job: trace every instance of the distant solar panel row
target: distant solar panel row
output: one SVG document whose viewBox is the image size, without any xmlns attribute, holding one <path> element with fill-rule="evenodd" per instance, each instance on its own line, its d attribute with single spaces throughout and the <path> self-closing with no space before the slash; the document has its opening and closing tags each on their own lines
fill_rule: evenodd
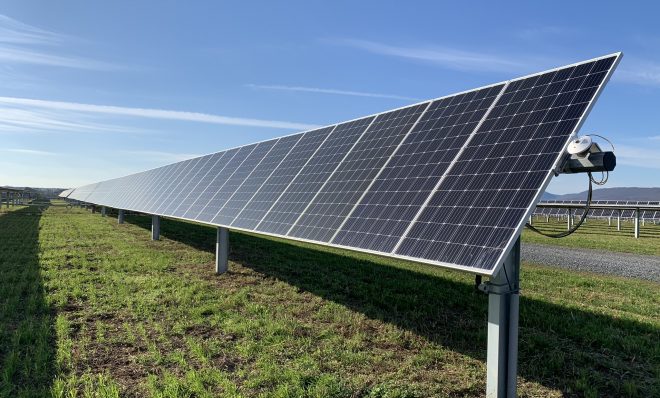
<svg viewBox="0 0 660 398">
<path fill-rule="evenodd" d="M 589 214 L 589 218 L 601 218 L 618 217 L 620 211 L 623 218 L 634 218 L 634 210 L 630 209 L 621 210 L 613 209 L 590 209 Z M 659 206 L 660 202 L 656 201 L 622 201 L 596 200 L 591 202 L 594 205 L 611 205 L 634 206 Z M 566 216 L 569 211 L 565 208 L 554 208 L 536 207 L 534 214 L 541 216 Z M 640 217 L 649 220 L 660 220 L 660 211 L 650 210 L 644 210 L 640 212 Z M 563 201 L 550 200 L 541 202 L 550 204 L 563 203 L 586 205 L 586 201 L 579 200 Z M 572 213 L 579 217 L 583 214 L 583 210 L 579 209 L 574 209 Z"/>
<path fill-rule="evenodd" d="M 65 190 L 59 194 L 59 197 L 66 198 L 73 192 L 73 189 L 68 189 L 66 190 Z"/>
<path fill-rule="evenodd" d="M 578 64 L 298 134 L 261 142 L 78 188 L 69 197 L 73 199 L 118 208 L 192 220 L 216 225 L 400 257 L 492 275 L 549 180 L 553 169 L 562 156 L 570 135 L 575 131 L 618 61 L 619 53 Z"/>
</svg>

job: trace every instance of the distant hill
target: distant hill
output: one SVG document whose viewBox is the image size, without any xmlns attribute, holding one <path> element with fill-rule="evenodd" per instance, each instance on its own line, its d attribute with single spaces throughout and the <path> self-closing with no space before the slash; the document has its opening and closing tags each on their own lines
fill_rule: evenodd
<svg viewBox="0 0 660 398">
<path fill-rule="evenodd" d="M 660 201 L 660 188 L 619 187 L 614 188 L 608 188 L 594 189 L 592 200 L 607 200 L 630 201 Z M 557 195 L 545 192 L 541 200 L 585 200 L 587 196 L 587 191 L 571 194 Z"/>
<path fill-rule="evenodd" d="M 556 200 L 559 195 L 553 194 L 548 192 L 544 192 L 542 196 L 541 200 Z"/>
</svg>

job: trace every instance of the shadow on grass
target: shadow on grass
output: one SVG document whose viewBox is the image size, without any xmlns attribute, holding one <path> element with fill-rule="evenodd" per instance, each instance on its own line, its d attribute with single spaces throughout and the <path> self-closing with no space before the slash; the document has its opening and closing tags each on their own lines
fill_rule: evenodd
<svg viewBox="0 0 660 398">
<path fill-rule="evenodd" d="M 485 362 L 487 297 L 474 292 L 471 275 L 454 275 L 455 281 L 441 276 L 442 272 L 419 272 L 391 265 L 388 260 L 369 255 L 364 259 L 335 253 L 321 247 L 317 250 L 300 245 L 271 239 L 262 239 L 248 234 L 232 232 L 230 238 L 230 260 L 366 315 L 371 318 L 390 323 L 413 332 L 434 343 Z M 660 387 L 655 376 L 658 364 L 660 330 L 639 322 L 624 320 L 527 298 L 521 297 L 519 365 L 519 375 L 529 381 L 535 381 L 545 386 L 562 390 L 566 396 L 657 396 Z M 215 233 L 210 227 L 164 219 L 161 224 L 161 236 L 206 251 L 214 251 Z M 150 230 L 151 222 L 149 217 L 131 216 L 126 221 Z"/>
<path fill-rule="evenodd" d="M 54 317 L 45 299 L 44 288 L 39 267 L 39 225 L 41 213 L 45 206 L 32 206 L 0 214 L 0 364 L 1 368 L 0 381 L 0 397 L 29 396 L 39 397 L 48 396 L 54 373 L 55 349 Z"/>
</svg>

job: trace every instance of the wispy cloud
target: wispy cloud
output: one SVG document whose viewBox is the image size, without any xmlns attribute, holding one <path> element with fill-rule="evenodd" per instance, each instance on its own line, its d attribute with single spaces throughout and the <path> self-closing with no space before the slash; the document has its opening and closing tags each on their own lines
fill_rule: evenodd
<svg viewBox="0 0 660 398">
<path fill-rule="evenodd" d="M 71 55 L 62 55 L 63 46 L 78 41 L 72 37 L 35 27 L 16 20 L 0 13 L 0 62 L 12 64 L 26 64 L 43 65 L 78 69 L 105 70 L 123 69 L 123 67 L 114 64 Z"/>
<path fill-rule="evenodd" d="M 167 152 L 159 151 L 137 150 L 128 150 L 126 151 L 121 151 L 121 153 L 125 155 L 136 156 L 159 162 L 176 162 L 201 156 L 200 154 L 178 153 Z"/>
<path fill-rule="evenodd" d="M 6 43 L 23 44 L 59 44 L 66 40 L 70 40 L 70 37 L 43 29 L 29 25 L 4 15 L 0 14 L 0 42 Z"/>
<path fill-rule="evenodd" d="M 649 86 L 660 87 L 660 63 L 645 60 L 633 59 L 628 59 L 617 71 L 614 75 L 614 79 L 624 82 L 645 86 Z"/>
<path fill-rule="evenodd" d="M 5 133 L 12 134 L 19 133 L 23 134 L 40 133 L 124 133 L 136 134 L 150 133 L 150 131 L 133 127 L 117 125 L 112 123 L 107 123 L 95 122 L 91 116 L 75 112 L 59 111 L 0 105 L 0 134 Z"/>
<path fill-rule="evenodd" d="M 15 107 L 19 106 L 23 109 L 0 109 L 0 116 L 4 110 L 6 116 L 14 116 L 12 124 L 16 124 L 20 126 L 35 127 L 30 125 L 32 121 L 25 117 L 25 112 L 34 112 L 35 108 L 59 111 L 66 111 L 79 112 L 100 115 L 127 116 L 131 117 L 155 119 L 174 120 L 214 124 L 272 128 L 294 130 L 306 130 L 318 127 L 317 125 L 285 121 L 270 120 L 225 116 L 204 113 L 170 110 L 101 105 L 56 101 L 10 97 L 0 97 L 0 103 Z M 8 121 L 2 117 L 0 121 L 0 126 Z M 46 123 L 51 123 L 51 120 L 46 120 Z"/>
<path fill-rule="evenodd" d="M 88 59 L 80 57 L 70 57 L 48 54 L 44 52 L 4 45 L 0 45 L 0 61 L 8 63 L 19 63 L 45 65 L 81 69 L 106 70 L 123 69 L 117 65 Z"/>
<path fill-rule="evenodd" d="M 656 140 L 660 141 L 660 135 L 656 135 L 658 136 L 655 136 L 647 137 L 651 140 Z"/>
<path fill-rule="evenodd" d="M 304 92 L 335 95 L 354 96 L 363 97 L 380 98 L 401 100 L 408 101 L 418 101 L 418 98 L 397 95 L 391 94 L 375 93 L 356 91 L 333 89 L 298 86 L 274 85 L 246 84 L 246 86 L 252 89 L 265 90 L 276 90 L 287 91 Z"/>
<path fill-rule="evenodd" d="M 642 167 L 645 168 L 660 169 L 660 147 L 654 148 L 626 145 L 617 145 L 615 153 L 617 157 L 617 163 L 632 166 Z"/>
<path fill-rule="evenodd" d="M 529 60 L 522 62 L 513 58 L 490 54 L 483 52 L 469 51 L 435 45 L 421 46 L 401 46 L 365 40 L 351 39 L 340 39 L 336 40 L 327 40 L 332 44 L 345 46 L 354 48 L 375 54 L 428 62 L 442 66 L 450 69 L 504 72 L 526 70 L 530 68 L 530 64 L 535 64 L 539 61 Z"/>
<path fill-rule="evenodd" d="M 7 149 L 2 149 L 1 151 L 5 152 L 16 153 L 26 155 L 48 156 L 58 155 L 56 153 L 48 151 L 37 150 L 31 149 L 13 148 L 9 148 Z"/>
<path fill-rule="evenodd" d="M 576 28 L 561 26 L 533 26 L 521 29 L 514 32 L 515 36 L 526 41 L 535 41 L 543 39 L 544 40 L 552 37 L 567 36 L 576 34 L 579 32 Z"/>
<path fill-rule="evenodd" d="M 34 89 L 42 86 L 44 81 L 30 74 L 17 70 L 16 65 L 3 64 L 5 65 L 0 65 L 0 88 L 5 89 L 17 89 L 21 90 L 26 89 Z"/>
</svg>

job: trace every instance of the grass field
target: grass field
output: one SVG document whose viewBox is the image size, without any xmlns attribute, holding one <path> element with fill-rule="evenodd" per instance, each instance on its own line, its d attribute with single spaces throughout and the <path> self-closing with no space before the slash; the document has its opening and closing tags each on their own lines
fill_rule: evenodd
<svg viewBox="0 0 660 398">
<path fill-rule="evenodd" d="M 149 241 L 150 218 L 143 216 L 127 216 L 127 224 L 117 225 L 116 219 L 66 207 L 59 201 L 41 211 L 36 207 L 3 208 L 0 221 L 0 397 L 105 397 L 128 396 L 179 397 L 482 397 L 485 387 L 487 296 L 474 292 L 472 275 L 367 255 L 231 232 L 229 273 L 218 277 L 213 274 L 214 229 L 202 226 L 163 219 L 161 242 Z M 523 263 L 520 329 L 519 392 L 521 397 L 660 397 L 660 289 L 657 283 L 577 273 Z M 641 240 L 651 246 L 659 244 L 657 240 Z"/>
<path fill-rule="evenodd" d="M 647 222 L 640 230 L 640 238 L 634 239 L 634 224 L 628 220 L 622 220 L 621 231 L 617 231 L 616 221 L 613 217 L 611 227 L 606 220 L 590 219 L 585 223 L 573 234 L 565 238 L 557 239 L 545 237 L 531 230 L 525 229 L 522 236 L 522 242 L 541 243 L 562 246 L 608 250 L 611 251 L 641 254 L 660 255 L 660 225 L 655 225 L 651 222 Z M 546 223 L 545 218 L 536 218 L 533 225 L 542 231 L 552 233 L 563 232 L 567 229 L 566 220 L 558 221 L 551 217 L 550 222 Z"/>
</svg>

